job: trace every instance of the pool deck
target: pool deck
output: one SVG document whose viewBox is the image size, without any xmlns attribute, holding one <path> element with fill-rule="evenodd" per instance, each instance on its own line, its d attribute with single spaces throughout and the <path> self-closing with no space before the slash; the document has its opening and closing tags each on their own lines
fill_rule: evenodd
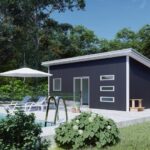
<svg viewBox="0 0 150 150">
<path fill-rule="evenodd" d="M 123 127 L 135 124 L 140 123 L 147 121 L 150 121 L 150 109 L 145 109 L 144 111 L 138 112 L 132 112 L 118 111 L 112 110 L 94 109 L 90 109 L 86 107 L 84 107 L 80 109 L 82 112 L 89 111 L 96 113 L 107 118 L 113 119 L 116 123 L 118 127 Z M 55 128 L 59 126 L 59 123 L 65 122 L 65 112 L 62 108 L 62 110 L 59 110 L 59 120 L 55 126 L 45 127 L 42 128 L 42 132 L 41 136 L 45 137 L 46 136 L 50 136 L 55 134 Z M 45 118 L 45 111 L 33 111 L 31 112 L 27 112 L 27 114 L 34 113 L 36 117 L 37 120 L 44 120 Z M 52 109 L 49 110 L 48 120 L 49 122 L 53 122 L 54 120 L 55 111 L 54 109 L 50 110 Z M 76 116 L 80 114 L 81 113 L 72 113 L 71 111 L 71 107 L 68 107 L 68 117 L 70 121 L 72 119 Z M 6 113 L 5 109 L 2 107 L 0 107 L 0 113 Z"/>
</svg>

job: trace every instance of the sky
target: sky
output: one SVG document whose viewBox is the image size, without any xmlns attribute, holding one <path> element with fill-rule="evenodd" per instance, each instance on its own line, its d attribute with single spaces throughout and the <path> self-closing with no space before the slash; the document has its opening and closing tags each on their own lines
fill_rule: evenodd
<svg viewBox="0 0 150 150">
<path fill-rule="evenodd" d="M 64 13 L 53 12 L 52 17 L 56 20 L 61 23 L 69 23 L 75 26 L 78 25 L 82 25 L 91 30 L 100 38 L 113 39 L 118 31 L 126 27 L 136 32 L 146 24 L 150 24 L 150 0 L 84 0 L 86 1 L 86 5 L 85 10 L 81 11 L 75 10 L 73 12 L 67 11 Z"/>
</svg>

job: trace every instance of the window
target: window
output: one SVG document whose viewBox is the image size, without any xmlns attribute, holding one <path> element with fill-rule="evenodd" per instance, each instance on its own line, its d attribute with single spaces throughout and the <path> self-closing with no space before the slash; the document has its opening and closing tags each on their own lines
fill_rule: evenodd
<svg viewBox="0 0 150 150">
<path fill-rule="evenodd" d="M 115 76 L 113 75 L 101 75 L 100 77 L 100 81 L 115 80 Z"/>
<path fill-rule="evenodd" d="M 100 98 L 100 102 L 108 102 L 112 103 L 115 102 L 115 98 L 114 97 L 110 97 L 102 96 Z"/>
<path fill-rule="evenodd" d="M 61 91 L 61 78 L 54 78 L 53 81 L 53 91 Z"/>
<path fill-rule="evenodd" d="M 113 86 L 100 86 L 100 91 L 114 91 L 115 89 L 115 87 Z"/>
</svg>

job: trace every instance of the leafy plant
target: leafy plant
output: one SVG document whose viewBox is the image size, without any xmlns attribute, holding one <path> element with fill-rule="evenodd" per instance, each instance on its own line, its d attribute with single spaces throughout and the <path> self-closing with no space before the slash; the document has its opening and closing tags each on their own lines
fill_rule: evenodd
<svg viewBox="0 0 150 150">
<path fill-rule="evenodd" d="M 88 113 L 84 112 L 80 115 L 78 116 L 70 122 L 61 125 L 56 129 L 56 133 L 55 140 L 58 146 L 65 149 L 79 149 L 87 147 L 95 147 L 99 148 L 114 145 L 118 143 L 120 138 L 119 137 L 119 131 L 116 125 L 113 120 L 109 119 L 105 119 L 102 117 L 94 113 Z"/>
<path fill-rule="evenodd" d="M 0 99 L 4 100 L 5 99 L 10 100 L 8 99 L 13 100 L 22 100 L 23 97 L 27 95 L 29 95 L 33 97 L 31 98 L 35 98 L 40 95 L 47 95 L 47 91 L 48 87 L 47 83 L 41 83 L 37 86 L 30 84 L 27 82 L 24 83 L 22 80 L 18 80 L 16 79 L 14 80 L 10 80 L 7 84 L 3 85 L 0 85 Z"/>
<path fill-rule="evenodd" d="M 24 81 L 18 80 L 11 80 L 7 83 L 9 84 L 3 85 L 1 85 L 0 88 L 0 97 L 3 98 L 9 98 L 15 100 L 21 100 L 25 95 L 29 95 L 33 94 L 31 92 L 31 88 L 32 87 L 28 86 L 28 84 L 22 82 Z"/>
<path fill-rule="evenodd" d="M 4 150 L 19 150 L 47 150 L 48 148 L 49 143 L 46 140 L 42 141 L 40 135 L 41 131 L 41 127 L 40 125 L 35 123 L 35 117 L 33 114 L 27 115 L 24 113 L 20 111 L 19 111 L 14 114 L 16 115 L 8 115 L 7 118 L 1 121 L 0 122 L 0 148 Z"/>
</svg>

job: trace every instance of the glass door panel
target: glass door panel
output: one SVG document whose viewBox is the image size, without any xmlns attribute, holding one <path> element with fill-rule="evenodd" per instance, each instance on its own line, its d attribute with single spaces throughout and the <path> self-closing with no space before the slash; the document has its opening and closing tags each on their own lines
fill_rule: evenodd
<svg viewBox="0 0 150 150">
<path fill-rule="evenodd" d="M 74 92 L 74 98 L 75 102 L 80 102 L 81 98 L 81 79 L 75 79 L 74 82 L 74 89 L 75 87 Z"/>
<path fill-rule="evenodd" d="M 82 100 L 82 105 L 88 105 L 89 93 L 89 84 L 88 86 L 89 82 L 88 84 L 88 78 L 83 78 L 82 81 L 82 96 L 81 94 Z"/>
</svg>

